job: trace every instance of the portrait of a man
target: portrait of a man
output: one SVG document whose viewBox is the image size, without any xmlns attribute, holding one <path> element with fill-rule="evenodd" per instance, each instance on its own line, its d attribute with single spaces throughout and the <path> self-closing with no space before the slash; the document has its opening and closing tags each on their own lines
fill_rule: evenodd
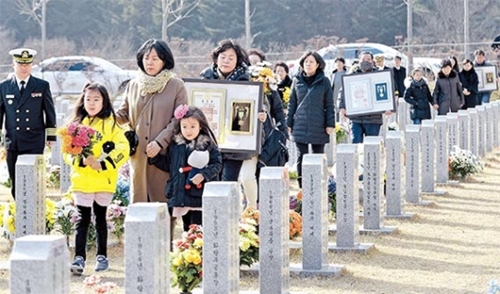
<svg viewBox="0 0 500 294">
<path fill-rule="evenodd" d="M 231 116 L 232 120 L 231 125 L 231 131 L 236 132 L 251 133 L 252 113 L 253 111 L 251 102 L 233 101 L 231 109 L 232 113 Z"/>
</svg>

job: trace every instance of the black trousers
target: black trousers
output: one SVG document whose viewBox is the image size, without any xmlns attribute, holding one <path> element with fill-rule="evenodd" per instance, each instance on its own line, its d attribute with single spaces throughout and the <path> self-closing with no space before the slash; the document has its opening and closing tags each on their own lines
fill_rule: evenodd
<svg viewBox="0 0 500 294">
<path fill-rule="evenodd" d="M 15 166 L 19 155 L 18 151 L 12 151 L 8 150 L 6 158 L 7 164 L 8 169 L 9 177 L 11 181 L 11 194 L 15 201 Z"/>
<path fill-rule="evenodd" d="M 92 207 L 81 206 L 77 205 L 77 208 L 80 215 L 80 219 L 76 226 L 75 251 L 75 256 L 82 256 L 86 261 L 86 251 L 88 230 L 91 220 Z M 106 218 L 107 206 L 101 206 L 94 201 L 93 206 L 95 217 L 96 238 L 97 250 L 97 255 L 103 255 L 107 257 L 107 248 L 108 232 Z"/>
<path fill-rule="evenodd" d="M 296 146 L 298 150 L 297 165 L 297 169 L 298 179 L 299 188 L 302 188 L 302 163 L 304 154 L 308 154 L 308 144 L 299 143 L 295 142 Z M 312 150 L 314 154 L 319 154 L 324 153 L 324 144 L 311 144 L 312 146 Z"/>
<path fill-rule="evenodd" d="M 202 211 L 196 211 L 190 210 L 186 214 L 182 216 L 183 224 L 183 229 L 186 233 L 189 229 L 189 227 L 191 224 L 202 225 Z"/>
</svg>

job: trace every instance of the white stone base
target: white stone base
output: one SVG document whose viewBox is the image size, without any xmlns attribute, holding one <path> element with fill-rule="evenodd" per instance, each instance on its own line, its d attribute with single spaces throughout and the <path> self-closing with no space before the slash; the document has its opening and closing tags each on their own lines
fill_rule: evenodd
<svg viewBox="0 0 500 294">
<path fill-rule="evenodd" d="M 385 227 L 385 226 L 378 229 L 367 229 L 361 228 L 359 229 L 359 233 L 362 235 L 389 235 L 393 234 L 398 231 L 397 227 Z"/>
<path fill-rule="evenodd" d="M 343 247 L 335 246 L 334 251 L 336 253 L 352 252 L 356 253 L 367 254 L 370 250 L 374 249 L 374 244 L 372 243 L 357 243 L 359 244 L 355 244 L 354 247 Z"/>
</svg>

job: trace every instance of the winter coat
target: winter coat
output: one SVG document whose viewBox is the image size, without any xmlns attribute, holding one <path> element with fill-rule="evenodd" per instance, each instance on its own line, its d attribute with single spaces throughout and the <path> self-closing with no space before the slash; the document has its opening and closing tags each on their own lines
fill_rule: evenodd
<svg viewBox="0 0 500 294">
<path fill-rule="evenodd" d="M 233 81 L 250 81 L 250 76 L 248 70 L 248 68 L 243 62 L 242 65 L 236 67 L 233 71 L 229 76 L 225 78 L 219 74 L 216 64 L 213 64 L 209 67 L 203 70 L 200 74 L 202 79 L 217 80 L 217 79 Z M 251 158 L 257 154 L 245 153 L 234 153 L 224 152 L 222 156 L 226 160 L 240 160 L 242 161 Z"/>
<path fill-rule="evenodd" d="M 286 120 L 284 112 L 282 103 L 277 91 L 270 91 L 272 92 L 266 95 L 267 103 L 264 103 L 266 111 L 269 115 L 265 122 L 263 123 L 264 137 L 265 138 L 270 134 L 273 128 L 273 123 L 278 125 L 278 129 L 282 131 L 288 139 L 288 129 L 286 124 Z"/>
<path fill-rule="evenodd" d="M 291 89 L 292 81 L 292 80 L 287 74 L 285 78 L 285 79 L 279 82 L 277 90 L 279 95 L 282 101 L 283 101 L 284 97 L 285 88 L 287 87 Z"/>
<path fill-rule="evenodd" d="M 401 66 L 398 70 L 396 67 L 392 67 L 396 91 L 395 96 L 398 97 L 404 97 L 405 89 L 404 81 L 406 77 L 406 68 Z"/>
<path fill-rule="evenodd" d="M 182 80 L 173 76 L 167 83 L 162 92 L 154 94 L 141 95 L 141 87 L 139 81 L 136 79 L 131 80 L 126 89 L 124 102 L 116 113 L 119 124 L 132 124 L 132 126 L 136 126 L 136 130 L 139 137 L 139 144 L 136 153 L 130 157 L 131 171 L 131 203 L 152 201 L 153 202 L 165 202 L 164 191 L 164 185 L 169 177 L 169 174 L 148 163 L 148 158 L 146 154 L 146 148 L 148 143 L 156 140 L 162 147 L 161 153 L 165 153 L 173 135 L 173 123 L 171 123 L 174 111 L 180 104 L 188 104 L 188 98 L 186 89 Z M 137 119 L 144 108 L 144 112 L 138 122 Z M 150 99 L 154 99 L 148 105 L 146 104 Z"/>
<path fill-rule="evenodd" d="M 463 89 L 467 89 L 470 93 L 470 95 L 464 95 L 465 103 L 462 108 L 464 109 L 471 108 L 475 107 L 478 103 L 478 86 L 479 82 L 477 73 L 475 72 L 474 67 L 468 71 L 462 70 L 459 75 L 459 79 L 462 85 Z"/>
<path fill-rule="evenodd" d="M 329 142 L 329 136 L 326 132 L 326 127 L 335 127 L 335 120 L 333 98 L 332 90 L 329 80 L 321 70 L 309 86 L 306 82 L 302 71 L 294 77 L 292 87 L 288 111 L 287 122 L 288 127 L 292 129 L 292 134 L 296 142 L 306 144 L 325 144 Z"/>
<path fill-rule="evenodd" d="M 98 133 L 93 137 L 92 153 L 96 159 L 102 159 L 101 164 L 101 170 L 95 170 L 90 167 L 83 164 L 83 159 L 66 153 L 63 154 L 63 159 L 71 168 L 70 177 L 71 185 L 69 189 L 72 193 L 76 191 L 85 193 L 106 192 L 113 194 L 116 191 L 119 168 L 129 159 L 129 144 L 124 134 L 124 130 L 119 125 L 114 123 L 114 118 L 111 116 L 105 119 L 94 118 L 91 122 L 88 117 L 83 120 L 81 124 L 92 127 Z M 103 144 L 108 142 L 113 142 L 115 147 L 107 155 L 102 153 Z"/>
<path fill-rule="evenodd" d="M 433 104 L 439 104 L 438 115 L 444 115 L 451 111 L 452 112 L 457 112 L 461 107 L 464 103 L 464 97 L 462 91 L 462 86 L 459 80 L 457 73 L 452 70 L 448 76 L 445 76 L 441 70 L 438 74 L 438 78 L 436 82 L 433 94 Z"/>
<path fill-rule="evenodd" d="M 174 142 L 169 145 L 167 155 L 156 155 L 155 157 L 149 161 L 159 168 L 170 173 L 171 176 L 166 183 L 164 195 L 168 200 L 168 207 L 202 207 L 202 199 L 203 189 L 206 182 L 218 180 L 218 176 L 222 168 L 222 161 L 221 154 L 217 146 L 208 136 L 200 134 L 195 141 L 186 141 L 181 134 L 174 135 Z M 186 181 L 189 173 L 181 173 L 180 168 L 186 167 L 189 156 L 194 150 L 203 151 L 208 150 L 210 154 L 209 157 L 209 162 L 204 168 L 199 171 L 204 177 L 201 188 L 197 188 L 196 185 L 191 185 L 190 189 L 185 188 Z"/>
<path fill-rule="evenodd" d="M 418 82 L 412 80 L 410 87 L 406 89 L 404 93 L 404 97 L 405 101 L 411 105 L 410 111 L 411 119 L 431 119 L 431 114 L 430 103 L 432 103 L 433 99 L 428 86 L 426 82 L 423 79 Z"/>
</svg>

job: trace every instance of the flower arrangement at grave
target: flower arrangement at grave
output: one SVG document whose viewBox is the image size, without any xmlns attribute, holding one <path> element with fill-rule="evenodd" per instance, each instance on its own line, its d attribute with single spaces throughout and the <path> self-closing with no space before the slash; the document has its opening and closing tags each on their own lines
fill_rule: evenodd
<svg viewBox="0 0 500 294">
<path fill-rule="evenodd" d="M 258 233 L 260 217 L 260 213 L 259 210 L 258 210 L 253 207 L 249 206 L 242 212 L 241 219 L 249 219 L 254 221 L 255 222 L 256 232 Z"/>
<path fill-rule="evenodd" d="M 57 133 L 62 139 L 62 146 L 61 148 L 63 153 L 67 153 L 75 156 L 82 157 L 92 155 L 92 149 L 93 141 L 92 139 L 96 133 L 94 129 L 76 122 L 73 122 L 67 126 L 58 128 Z"/>
<path fill-rule="evenodd" d="M 60 187 L 60 166 L 58 165 L 53 165 L 49 167 L 48 170 L 46 181 L 46 186 L 50 189 L 59 189 Z"/>
<path fill-rule="evenodd" d="M 182 292 L 190 292 L 198 285 L 202 282 L 202 263 L 203 241 L 203 232 L 201 226 L 195 225 L 190 225 L 188 232 L 183 232 L 181 240 L 175 240 L 173 243 L 173 252 L 170 253 L 170 269 L 173 274 L 173 282 L 172 286 L 177 286 Z"/>
<path fill-rule="evenodd" d="M 92 275 L 90 276 L 85 278 L 83 282 L 85 285 L 86 290 L 90 290 L 94 292 L 92 293 L 99 294 L 110 294 L 112 293 L 112 289 L 116 288 L 116 284 L 112 282 L 108 282 L 102 283 L 101 277 L 97 275 Z"/>
<path fill-rule="evenodd" d="M 122 202 L 119 200 L 115 200 L 107 207 L 107 217 L 108 227 L 111 233 L 116 236 L 120 244 L 125 231 L 124 226 L 125 218 L 127 210 L 127 207 L 122 205 Z"/>
<path fill-rule="evenodd" d="M 3 237 L 9 240 L 13 241 L 15 237 L 15 215 L 16 211 L 15 202 L 12 202 L 0 205 L 0 229 Z"/>
<path fill-rule="evenodd" d="M 337 123 L 335 124 L 336 142 L 338 144 L 340 144 L 345 137 L 349 134 L 349 130 L 347 126 L 345 124 Z"/>
<path fill-rule="evenodd" d="M 448 162 L 449 162 L 449 177 L 452 179 L 463 179 L 470 175 L 477 173 L 483 170 L 484 164 L 479 158 L 470 151 L 462 149 L 457 146 L 453 146 L 453 148 L 450 154 Z"/>
<path fill-rule="evenodd" d="M 56 202 L 50 199 L 46 199 L 46 208 L 45 212 L 46 216 L 46 234 L 48 234 L 54 229 L 56 222 L 56 215 L 55 217 L 56 211 Z"/>
<path fill-rule="evenodd" d="M 289 236 L 290 240 L 296 239 L 302 235 L 302 216 L 298 213 L 293 210 L 290 210 L 289 215 Z"/>
<path fill-rule="evenodd" d="M 328 180 L 328 207 L 329 215 L 333 218 L 335 218 L 336 212 L 336 183 L 335 179 L 333 175 L 329 175 Z"/>
<path fill-rule="evenodd" d="M 76 227 L 76 223 L 78 222 L 79 218 L 79 214 L 72 197 L 69 195 L 67 195 L 58 202 L 56 204 L 55 218 L 58 225 L 56 231 L 66 236 L 66 242 L 69 247 L 69 237 L 73 235 Z"/>
<path fill-rule="evenodd" d="M 302 215 L 302 190 L 300 189 L 297 193 L 296 195 L 290 195 L 289 198 L 289 209 L 294 211 Z"/>
<path fill-rule="evenodd" d="M 256 221 L 255 218 L 246 218 L 242 217 L 239 223 L 239 241 L 240 261 L 240 265 L 250 266 L 259 260 L 259 247 L 258 224 L 258 214 Z"/>
</svg>

